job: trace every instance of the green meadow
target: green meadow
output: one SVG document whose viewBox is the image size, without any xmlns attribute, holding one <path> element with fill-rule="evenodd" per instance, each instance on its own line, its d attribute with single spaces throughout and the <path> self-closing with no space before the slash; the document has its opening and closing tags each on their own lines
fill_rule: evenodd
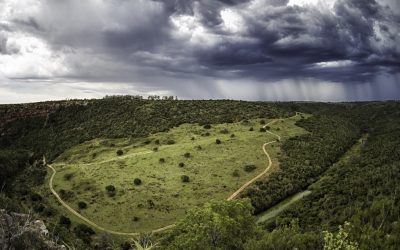
<svg viewBox="0 0 400 250">
<path fill-rule="evenodd" d="M 246 182 L 264 170 L 267 164 L 267 159 L 262 149 L 263 143 L 277 139 L 272 135 L 259 130 L 271 120 L 256 119 L 237 123 L 211 124 L 211 129 L 197 124 L 184 124 L 164 132 L 152 134 L 146 138 L 98 139 L 88 141 L 67 150 L 56 159 L 52 165 L 57 171 L 53 182 L 54 188 L 66 203 L 91 221 L 107 229 L 122 232 L 144 232 L 160 228 L 174 223 L 185 215 L 186 211 L 193 207 L 202 205 L 207 202 L 226 199 Z M 280 120 L 270 126 L 270 131 L 281 135 L 283 140 L 306 132 L 294 124 L 301 116 Z M 268 150 L 275 163 L 279 153 L 279 142 L 268 146 Z M 67 216 L 68 212 L 63 206 L 53 206 Z M 75 219 L 70 213 L 71 219 Z"/>
</svg>

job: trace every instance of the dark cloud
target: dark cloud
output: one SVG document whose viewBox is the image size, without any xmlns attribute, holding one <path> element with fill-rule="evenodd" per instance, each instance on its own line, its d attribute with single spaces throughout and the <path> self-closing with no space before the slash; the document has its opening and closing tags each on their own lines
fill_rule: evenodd
<svg viewBox="0 0 400 250">
<path fill-rule="evenodd" d="M 30 58 L 36 56 L 40 63 L 20 69 L 35 69 L 28 74 L 9 67 L 1 73 L 10 79 L 34 79 L 36 73 L 39 78 L 61 79 L 88 82 L 130 82 L 140 86 L 145 85 L 152 89 L 167 90 L 173 92 L 183 91 L 180 83 L 185 82 L 193 88 L 194 84 L 216 91 L 212 83 L 236 80 L 251 81 L 258 83 L 312 81 L 333 82 L 351 86 L 383 79 L 381 75 L 388 75 L 395 79 L 400 71 L 400 3 L 395 0 L 329 0 L 323 5 L 293 5 L 293 1 L 271 0 L 189 0 L 83 1 L 73 0 L 63 1 L 29 0 L 26 4 L 4 1 L 3 9 L 13 9 L 7 20 L 0 22 L 0 54 L 20 53 L 21 57 L 3 59 L 15 64 L 31 63 Z M 33 37 L 36 44 L 32 46 L 20 36 Z M 47 59 L 51 63 L 52 69 L 45 68 Z"/>
</svg>

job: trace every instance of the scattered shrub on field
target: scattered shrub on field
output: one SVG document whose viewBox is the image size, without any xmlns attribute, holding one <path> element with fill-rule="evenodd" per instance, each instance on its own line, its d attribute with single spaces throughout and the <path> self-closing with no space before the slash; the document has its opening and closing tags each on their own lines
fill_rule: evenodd
<svg viewBox="0 0 400 250">
<path fill-rule="evenodd" d="M 95 234 L 95 232 L 91 228 L 84 224 L 78 224 L 73 230 L 76 236 L 80 239 L 85 243 L 88 244 L 92 241 L 91 236 Z"/>
<path fill-rule="evenodd" d="M 190 158 L 191 156 L 190 152 L 186 152 L 184 155 L 185 158 Z"/>
<path fill-rule="evenodd" d="M 153 200 L 149 199 L 148 201 L 147 199 L 148 207 L 149 209 L 153 209 L 155 206 L 155 202 L 154 204 Z"/>
<path fill-rule="evenodd" d="M 160 158 L 159 161 L 159 163 L 165 163 L 165 159 L 164 158 Z"/>
<path fill-rule="evenodd" d="M 191 140 L 194 141 L 195 139 L 195 137 L 191 137 Z"/>
<path fill-rule="evenodd" d="M 42 200 L 42 196 L 40 194 L 36 193 L 33 193 L 30 195 L 31 201 L 36 202 L 36 201 L 40 201 Z"/>
<path fill-rule="evenodd" d="M 216 141 L 216 144 L 221 144 L 221 140 L 220 139 L 216 139 L 215 143 Z"/>
<path fill-rule="evenodd" d="M 151 143 L 151 140 L 148 140 L 144 141 L 144 144 L 147 145 Z"/>
<path fill-rule="evenodd" d="M 211 125 L 210 124 L 206 124 L 202 127 L 205 129 L 211 129 Z"/>
<path fill-rule="evenodd" d="M 109 185 L 105 187 L 106 190 L 108 195 L 111 197 L 115 196 L 116 192 L 116 188 L 112 185 Z"/>
<path fill-rule="evenodd" d="M 231 134 L 230 137 L 230 138 L 234 138 L 235 136 L 235 134 Z"/>
<path fill-rule="evenodd" d="M 133 219 L 134 222 L 136 222 L 140 220 L 140 218 L 136 216 L 134 216 Z"/>
<path fill-rule="evenodd" d="M 280 128 L 278 127 L 275 129 L 278 131 L 280 131 Z"/>
<path fill-rule="evenodd" d="M 202 150 L 202 148 L 199 144 L 196 148 L 198 149 L 196 150 Z"/>
<path fill-rule="evenodd" d="M 256 166 L 252 164 L 249 164 L 245 166 L 244 169 L 246 172 L 250 172 L 254 171 L 257 167 Z"/>
<path fill-rule="evenodd" d="M 261 124 L 263 125 L 266 124 L 265 120 L 261 120 L 260 123 Z"/>
<path fill-rule="evenodd" d="M 250 127 L 249 131 L 254 131 L 254 128 L 252 127 Z"/>
<path fill-rule="evenodd" d="M 69 200 L 73 198 L 74 196 L 74 192 L 69 190 L 60 189 L 59 192 L 61 199 L 65 200 Z"/>
<path fill-rule="evenodd" d="M 220 133 L 223 134 L 228 134 L 229 132 L 229 130 L 225 128 L 221 130 Z"/>
<path fill-rule="evenodd" d="M 142 182 L 141 179 L 137 178 L 134 179 L 134 184 L 137 185 L 141 185 Z"/>
<path fill-rule="evenodd" d="M 156 152 L 158 151 L 158 147 L 153 148 L 153 151 Z"/>
<path fill-rule="evenodd" d="M 73 173 L 68 173 L 66 174 L 65 174 L 63 178 L 64 178 L 64 180 L 68 181 L 72 179 L 74 175 Z"/>
<path fill-rule="evenodd" d="M 267 130 L 270 130 L 271 129 L 270 126 L 265 126 L 266 131 Z"/>
<path fill-rule="evenodd" d="M 208 132 L 201 134 L 203 136 L 210 136 L 210 133 Z"/>
<path fill-rule="evenodd" d="M 119 156 L 123 155 L 123 151 L 120 149 L 118 150 L 117 150 L 116 154 Z"/>
<path fill-rule="evenodd" d="M 184 167 L 186 165 L 182 162 L 180 162 L 179 165 L 179 167 Z"/>
<path fill-rule="evenodd" d="M 266 129 L 262 127 L 261 127 L 259 131 L 262 132 L 266 132 Z"/>
<path fill-rule="evenodd" d="M 54 209 L 47 207 L 45 207 L 43 211 L 43 214 L 48 217 L 50 217 L 56 214 L 56 211 Z"/>
<path fill-rule="evenodd" d="M 43 204 L 36 204 L 33 206 L 33 210 L 37 213 L 41 213 L 43 212 L 45 208 Z"/>
<path fill-rule="evenodd" d="M 237 169 L 233 171 L 232 176 L 237 177 L 241 176 L 240 175 L 239 170 L 238 171 Z"/>
<path fill-rule="evenodd" d="M 185 183 L 188 183 L 190 180 L 189 176 L 185 175 L 182 175 L 181 177 L 181 181 Z"/>
<path fill-rule="evenodd" d="M 81 209 L 86 209 L 87 208 L 87 204 L 85 202 L 81 201 L 79 202 L 78 203 L 78 207 Z"/>
<path fill-rule="evenodd" d="M 153 142 L 157 145 L 161 144 L 160 143 L 160 140 L 158 139 L 157 139 Z"/>
<path fill-rule="evenodd" d="M 97 153 L 92 153 L 92 159 L 96 158 L 97 157 Z"/>
<path fill-rule="evenodd" d="M 170 139 L 171 140 L 167 140 L 166 144 L 168 145 L 172 145 L 176 143 L 174 140 Z"/>
<path fill-rule="evenodd" d="M 59 224 L 64 226 L 68 228 L 70 227 L 71 223 L 71 221 L 68 217 L 61 215 L 59 219 Z"/>
</svg>

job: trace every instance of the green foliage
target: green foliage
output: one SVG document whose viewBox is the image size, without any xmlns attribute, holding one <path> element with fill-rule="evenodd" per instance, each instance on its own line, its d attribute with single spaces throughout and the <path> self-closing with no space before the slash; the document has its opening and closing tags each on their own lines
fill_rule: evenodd
<svg viewBox="0 0 400 250">
<path fill-rule="evenodd" d="M 116 154 L 119 156 L 123 155 L 124 152 L 122 152 L 124 151 L 120 149 L 116 151 Z"/>
<path fill-rule="evenodd" d="M 81 209 L 86 209 L 87 207 L 87 203 L 82 201 L 78 202 L 78 207 Z"/>
<path fill-rule="evenodd" d="M 92 240 L 91 236 L 95 234 L 95 232 L 91 228 L 84 224 L 78 224 L 73 230 L 76 236 L 77 237 L 83 241 L 84 243 L 89 244 Z"/>
<path fill-rule="evenodd" d="M 215 143 L 216 141 L 216 144 L 221 144 L 221 140 L 220 139 L 216 139 Z"/>
<path fill-rule="evenodd" d="M 346 222 L 344 226 L 345 227 L 339 226 L 339 232 L 335 234 L 327 231 L 324 231 L 324 250 L 356 250 L 360 248 L 358 248 L 358 244 L 359 243 L 350 241 L 349 237 L 349 233 L 347 230 L 348 227 L 350 227 L 350 223 Z"/>
<path fill-rule="evenodd" d="M 249 165 L 245 165 L 244 170 L 247 172 L 251 172 L 255 170 L 256 169 L 258 168 L 253 164 L 247 164 Z"/>
<path fill-rule="evenodd" d="M 182 175 L 181 178 L 182 182 L 186 183 L 190 181 L 190 180 L 189 176 L 185 175 Z"/>
<path fill-rule="evenodd" d="M 138 186 L 139 185 L 141 185 L 142 181 L 141 179 L 137 178 L 134 179 L 134 184 Z"/>
<path fill-rule="evenodd" d="M 187 250 L 218 249 L 225 249 L 229 250 L 242 249 L 247 240 L 253 236 L 256 230 L 254 219 L 252 215 L 253 209 L 248 200 L 241 200 L 239 201 L 225 201 L 217 203 L 208 204 L 203 208 L 196 208 L 189 211 L 184 219 L 176 225 L 163 241 L 162 249 Z"/>
<path fill-rule="evenodd" d="M 69 228 L 71 224 L 71 220 L 69 218 L 62 215 L 63 216 L 60 216 L 59 220 L 59 224 L 64 226 L 68 228 Z"/>
</svg>

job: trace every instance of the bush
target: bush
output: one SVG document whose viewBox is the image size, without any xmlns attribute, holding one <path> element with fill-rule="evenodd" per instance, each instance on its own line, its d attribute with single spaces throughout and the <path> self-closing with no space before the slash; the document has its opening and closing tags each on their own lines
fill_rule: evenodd
<svg viewBox="0 0 400 250">
<path fill-rule="evenodd" d="M 171 139 L 169 140 L 167 140 L 166 144 L 169 145 L 171 145 L 175 144 L 175 141 Z"/>
<path fill-rule="evenodd" d="M 31 201 L 36 202 L 37 201 L 41 201 L 42 200 L 42 196 L 41 195 L 36 193 L 33 193 L 30 195 Z"/>
<path fill-rule="evenodd" d="M 141 185 L 142 182 L 141 179 L 137 178 L 134 179 L 134 184 L 137 185 Z"/>
<path fill-rule="evenodd" d="M 190 180 L 189 176 L 185 175 L 182 175 L 181 178 L 182 182 L 186 183 L 190 181 Z"/>
<path fill-rule="evenodd" d="M 63 216 L 60 216 L 59 220 L 59 224 L 64 226 L 68 228 L 69 228 L 71 224 L 71 220 L 67 217 Z"/>
<path fill-rule="evenodd" d="M 260 123 L 262 125 L 266 124 L 265 120 L 261 120 Z"/>
<path fill-rule="evenodd" d="M 184 167 L 186 165 L 182 162 L 180 162 L 179 165 L 179 167 Z"/>
<path fill-rule="evenodd" d="M 250 127 L 249 131 L 254 131 L 254 128 L 252 127 Z"/>
<path fill-rule="evenodd" d="M 240 175 L 239 170 L 238 171 L 237 169 L 233 171 L 232 176 L 237 177 L 241 176 Z"/>
<path fill-rule="evenodd" d="M 106 189 L 108 195 L 111 197 L 115 196 L 116 192 L 116 188 L 112 185 L 107 185 L 105 189 Z"/>
<path fill-rule="evenodd" d="M 148 201 L 147 199 L 148 207 L 149 209 L 153 209 L 155 206 L 155 202 L 154 204 L 153 200 L 149 199 Z"/>
<path fill-rule="evenodd" d="M 184 155 L 185 158 L 190 158 L 191 156 L 192 155 L 188 152 L 187 151 Z"/>
<path fill-rule="evenodd" d="M 153 148 L 153 151 L 156 152 L 158 151 L 158 147 Z"/>
<path fill-rule="evenodd" d="M 266 131 L 267 130 L 270 130 L 271 129 L 270 126 L 265 126 Z"/>
<path fill-rule="evenodd" d="M 202 150 L 202 148 L 199 144 L 196 148 L 198 149 L 196 150 Z"/>
<path fill-rule="evenodd" d="M 220 139 L 216 139 L 216 144 L 221 144 L 221 140 Z"/>
<path fill-rule="evenodd" d="M 165 159 L 164 158 L 160 158 L 159 161 L 161 163 L 165 163 Z"/>
<path fill-rule="evenodd" d="M 64 175 L 64 180 L 68 181 L 72 179 L 74 175 L 73 173 L 68 173 Z"/>
<path fill-rule="evenodd" d="M 230 138 L 234 138 L 235 136 L 235 134 L 231 134 L 230 137 Z"/>
<path fill-rule="evenodd" d="M 123 155 L 123 151 L 120 149 L 118 150 L 117 150 L 116 154 L 119 156 Z"/>
<path fill-rule="evenodd" d="M 134 222 L 136 222 L 140 220 L 140 218 L 136 216 L 134 216 L 133 219 Z"/>
<path fill-rule="evenodd" d="M 250 172 L 254 171 L 257 167 L 255 165 L 249 164 L 250 165 L 246 165 L 244 168 L 244 169 L 246 172 Z"/>
<path fill-rule="evenodd" d="M 91 236 L 95 234 L 95 232 L 89 227 L 84 224 L 78 224 L 73 230 L 76 236 L 81 239 L 84 243 L 89 244 L 91 241 Z"/>
<path fill-rule="evenodd" d="M 79 202 L 78 203 L 78 207 L 81 209 L 86 209 L 87 208 L 87 204 L 85 202 L 81 201 Z"/>
<path fill-rule="evenodd" d="M 266 132 L 266 129 L 262 127 L 261 127 L 259 131 L 262 132 Z"/>
<path fill-rule="evenodd" d="M 160 140 L 158 139 L 157 139 L 153 142 L 157 145 L 161 144 L 160 143 Z"/>
<path fill-rule="evenodd" d="M 226 129 L 221 130 L 220 133 L 223 134 L 228 134 L 229 132 L 229 130 L 225 128 Z"/>
<path fill-rule="evenodd" d="M 211 125 L 209 124 L 207 124 L 202 127 L 205 129 L 211 129 Z"/>
</svg>

